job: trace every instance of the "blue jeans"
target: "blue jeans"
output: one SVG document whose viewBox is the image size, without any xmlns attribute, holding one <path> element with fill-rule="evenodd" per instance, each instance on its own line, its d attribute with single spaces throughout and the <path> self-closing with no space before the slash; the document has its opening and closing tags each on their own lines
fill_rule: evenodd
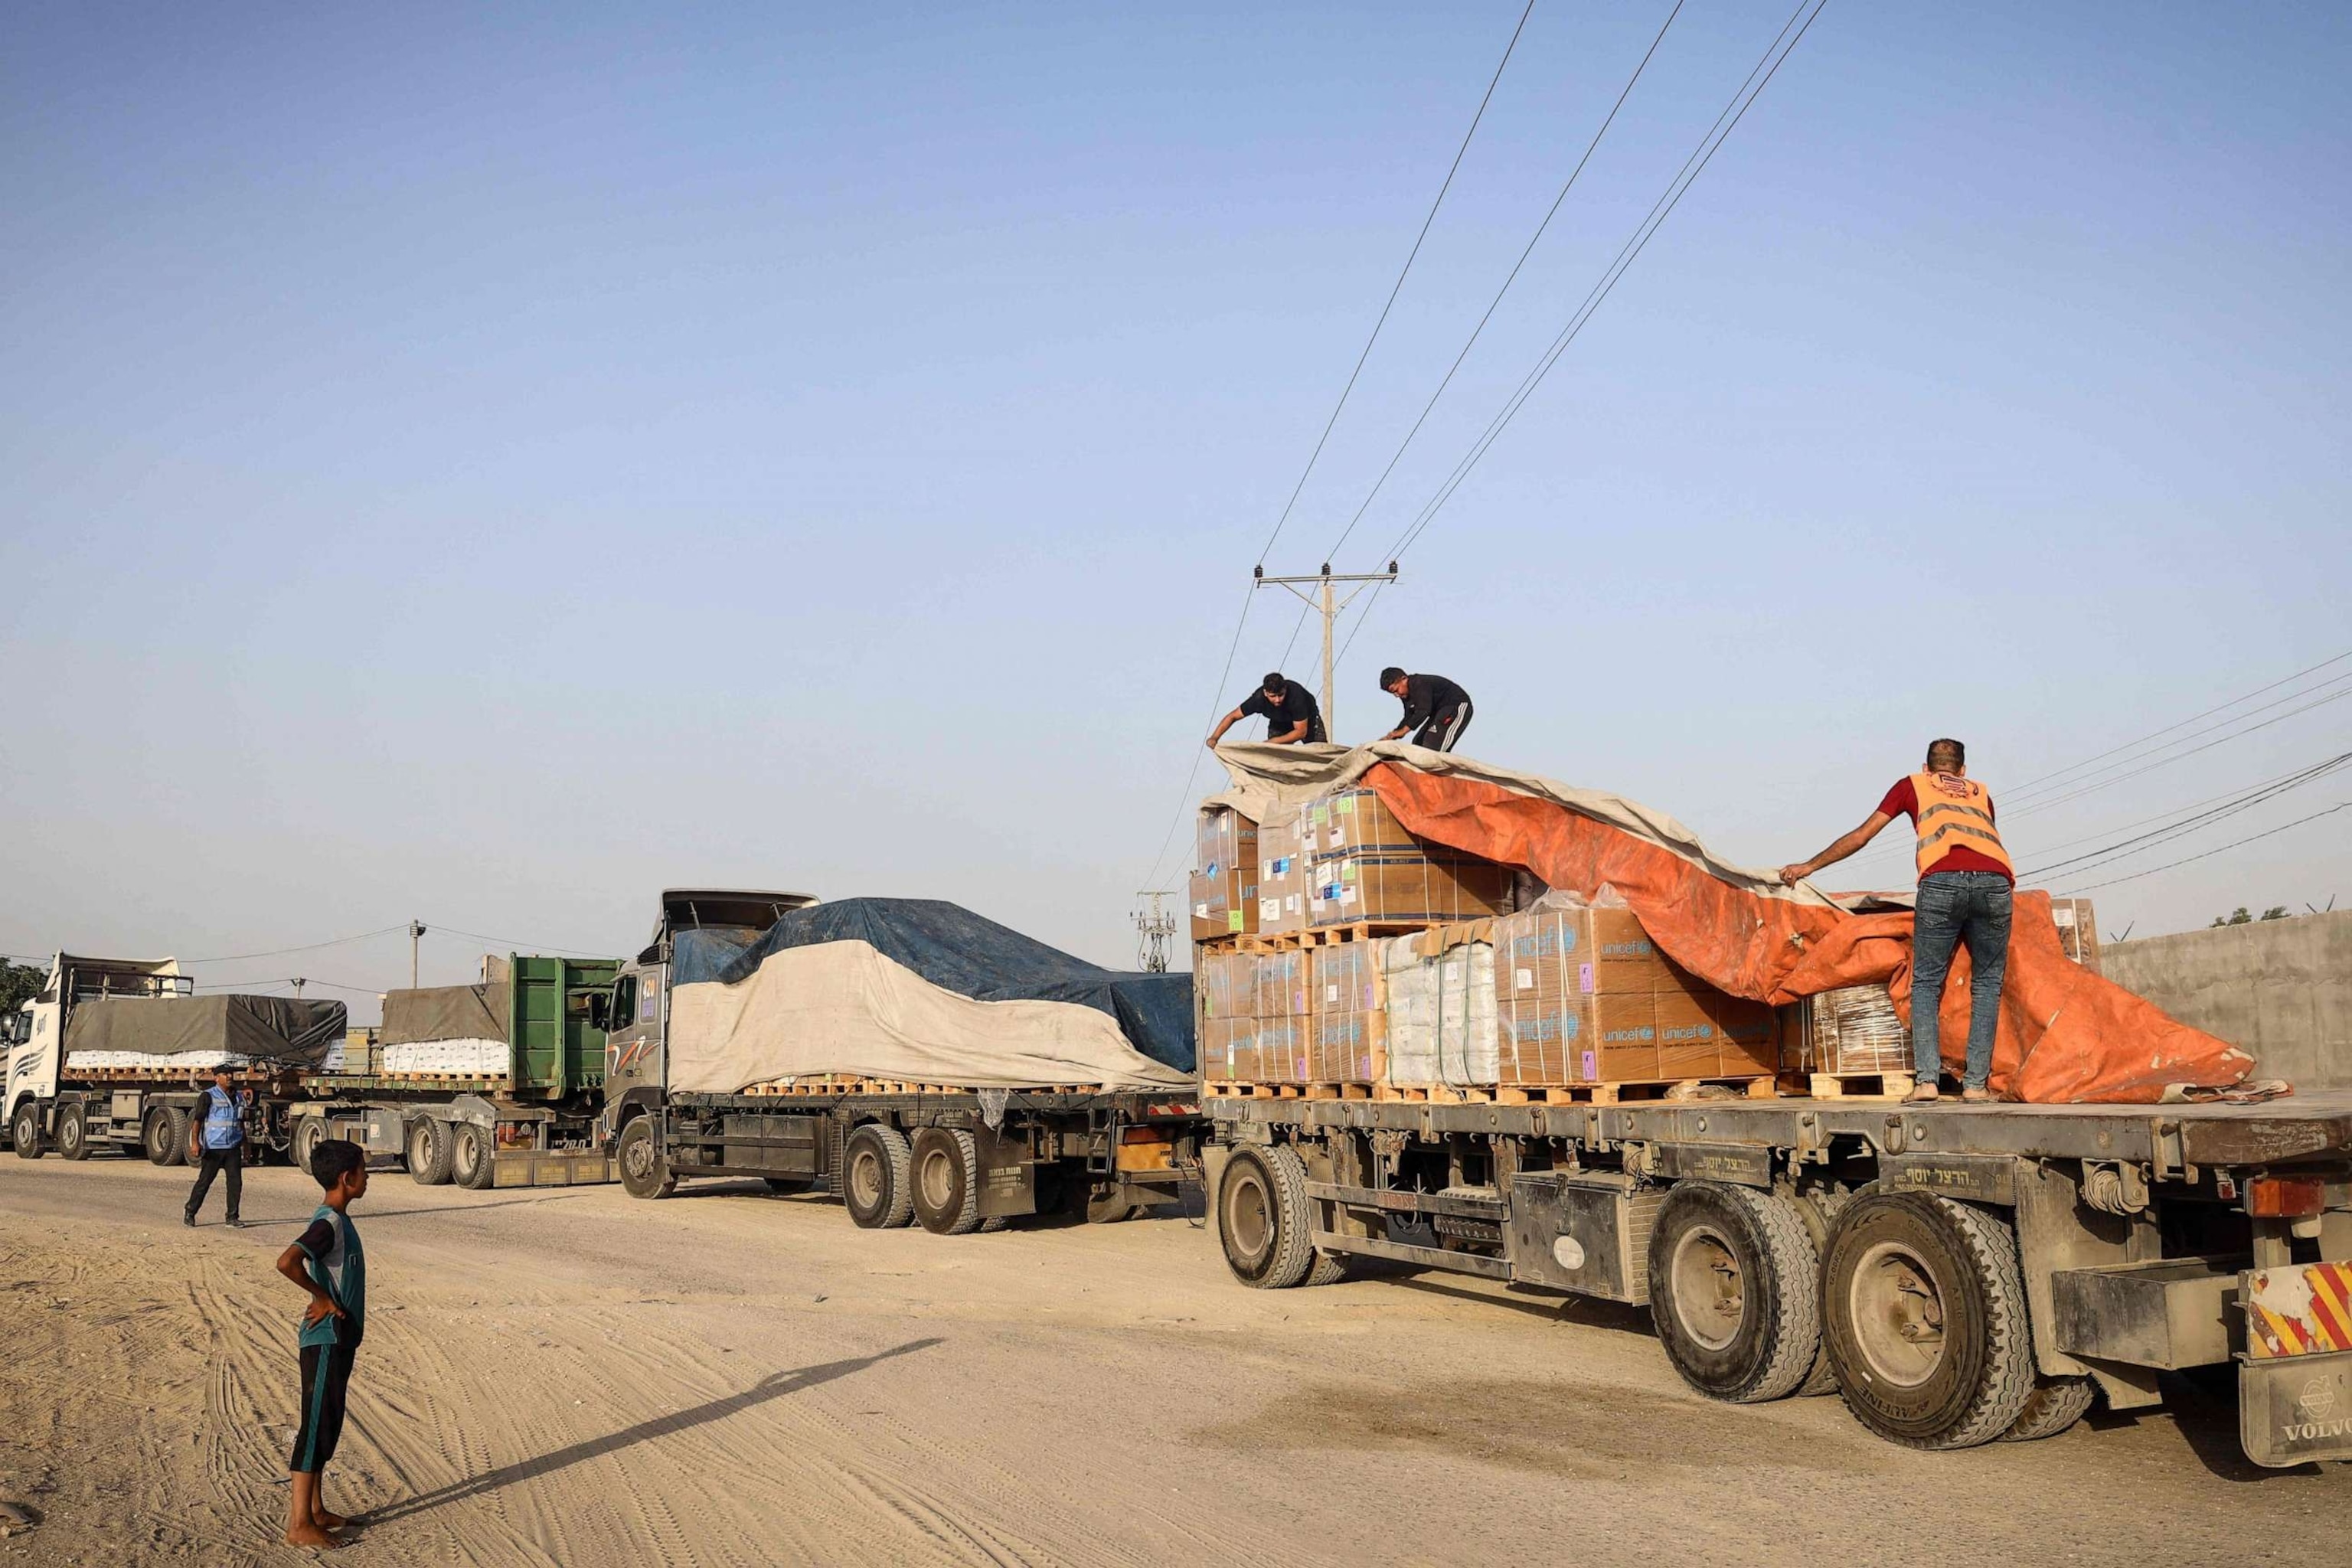
<svg viewBox="0 0 2352 1568">
<path fill-rule="evenodd" d="M 1911 1002 L 1916 1075 L 1920 1083 L 1935 1083 L 1941 1071 L 1938 1011 L 1955 947 L 1965 942 L 1971 960 L 1970 1007 L 1964 1087 L 1985 1088 L 1990 1072 L 2011 921 L 2012 889 L 2008 880 L 1996 872 L 1932 872 L 1917 885 Z"/>
</svg>

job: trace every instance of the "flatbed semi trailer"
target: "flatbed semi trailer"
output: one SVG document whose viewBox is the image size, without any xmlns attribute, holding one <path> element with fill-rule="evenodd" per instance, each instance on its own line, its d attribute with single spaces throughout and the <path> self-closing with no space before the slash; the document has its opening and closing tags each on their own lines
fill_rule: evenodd
<svg viewBox="0 0 2352 1568">
<path fill-rule="evenodd" d="M 2243 1451 L 2263 1467 L 2352 1458 L 2352 1093 L 2324 1092 L 2253 1104 L 1990 1105 L 1797 1099 L 1509 1104 L 1208 1095 L 1202 1104 L 1213 1132 L 1204 1158 L 1212 1221 L 1231 1271 L 1245 1285 L 1281 1288 L 1337 1280 L 1359 1259 L 1474 1275 L 1510 1287 L 1646 1305 L 1667 1358 L 1700 1394 L 1739 1404 L 1835 1390 L 1866 1427 L 1898 1444 L 1934 1450 L 2063 1431 L 2100 1396 L 2116 1410 L 2160 1405 L 2164 1373 L 2236 1364 Z"/>
<path fill-rule="evenodd" d="M 624 1123 L 615 1148 L 621 1183 L 635 1197 L 667 1197 L 683 1179 L 756 1177 L 778 1191 L 822 1187 L 842 1202 L 860 1228 L 892 1228 L 915 1223 L 936 1234 L 957 1236 L 1030 1215 L 1068 1213 L 1103 1223 L 1179 1203 L 1179 1184 L 1197 1171 L 1202 1124 L 1196 1098 L 1169 1091 L 990 1090 L 908 1086 L 789 1094 L 670 1094 Z"/>
</svg>

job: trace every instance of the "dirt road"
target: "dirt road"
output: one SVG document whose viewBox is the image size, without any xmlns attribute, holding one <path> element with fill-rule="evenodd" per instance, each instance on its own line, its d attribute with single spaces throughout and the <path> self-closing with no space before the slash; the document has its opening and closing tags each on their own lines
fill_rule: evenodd
<svg viewBox="0 0 2352 1568">
<path fill-rule="evenodd" d="M 2339 1552 L 2352 1506 L 2352 1469 L 2264 1474 L 2237 1458 L 2233 1405 L 2206 1398 L 2178 1415 L 2099 1418 L 2053 1441 L 1927 1458 L 1864 1435 L 1832 1397 L 1732 1410 L 1691 1396 L 1664 1363 L 1640 1314 L 1413 1276 L 1268 1294 L 1233 1284 L 1206 1234 L 1178 1219 L 939 1239 L 919 1231 L 860 1233 L 829 1203 L 728 1185 L 646 1205 L 610 1188 L 472 1194 L 380 1173 L 358 1214 L 369 1246 L 372 1314 L 329 1502 L 366 1518 L 348 1563 L 613 1565 L 821 1563 L 1920 1562 L 2313 1562 Z M 289 1168 L 247 1173 L 246 1232 L 178 1226 L 186 1175 L 138 1163 L 0 1160 L 0 1497 L 43 1511 L 38 1530 L 0 1543 L 0 1563 L 291 1563 L 302 1554 L 277 1546 L 292 1416 L 294 1292 L 270 1268 L 314 1205 L 316 1188 Z"/>
</svg>

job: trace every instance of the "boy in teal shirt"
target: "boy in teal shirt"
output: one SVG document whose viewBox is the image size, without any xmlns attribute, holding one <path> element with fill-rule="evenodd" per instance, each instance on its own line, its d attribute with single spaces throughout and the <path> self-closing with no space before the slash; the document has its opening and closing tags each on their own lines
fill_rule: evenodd
<svg viewBox="0 0 2352 1568">
<path fill-rule="evenodd" d="M 322 1506 L 322 1472 L 339 1443 L 352 1360 L 364 1333 L 366 1267 L 359 1236 L 346 1211 L 351 1203 L 364 1194 L 368 1182 L 362 1150 L 346 1140 L 321 1142 L 311 1159 L 311 1173 L 325 1193 L 308 1229 L 277 1261 L 279 1272 L 308 1291 L 312 1298 L 300 1324 L 301 1419 L 289 1464 L 291 1498 L 286 1543 L 316 1547 L 343 1544 L 330 1533 L 348 1522 Z"/>
</svg>

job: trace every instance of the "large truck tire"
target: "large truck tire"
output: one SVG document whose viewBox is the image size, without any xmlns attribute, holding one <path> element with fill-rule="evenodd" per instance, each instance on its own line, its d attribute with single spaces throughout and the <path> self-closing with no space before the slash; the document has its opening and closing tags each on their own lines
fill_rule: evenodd
<svg viewBox="0 0 2352 1568">
<path fill-rule="evenodd" d="M 2090 1377 L 2079 1375 L 2063 1375 L 2041 1378 L 2014 1424 L 2002 1436 L 2000 1441 L 2032 1441 L 2056 1436 L 2071 1427 L 2087 1413 L 2093 1403 L 2095 1389 Z"/>
<path fill-rule="evenodd" d="M 907 1138 L 896 1129 L 870 1121 L 855 1129 L 845 1142 L 839 1189 L 853 1223 L 861 1228 L 901 1228 L 912 1218 L 911 1188 L 911 1154 Z"/>
<path fill-rule="evenodd" d="M 1850 1192 L 1824 1186 L 1799 1195 L 1795 1202 L 1800 1215 L 1804 1221 L 1817 1258 L 1826 1256 L 1829 1233 L 1839 1213 L 1853 1199 Z M 1822 1335 L 1812 1367 L 1795 1393 L 1799 1397 L 1821 1397 L 1837 1393 L 1836 1376 L 1830 1362 L 1826 1333 Z"/>
<path fill-rule="evenodd" d="M 67 1161 L 81 1161 L 89 1158 L 92 1151 L 88 1133 L 86 1109 L 79 1104 L 67 1106 L 59 1114 L 56 1136 L 57 1151 Z"/>
<path fill-rule="evenodd" d="M 152 1163 L 161 1167 L 183 1166 L 187 1160 L 188 1114 L 184 1110 L 159 1108 L 149 1113 L 142 1133 L 146 1154 Z"/>
<path fill-rule="evenodd" d="M 20 1159 L 36 1160 L 42 1156 L 41 1120 L 37 1101 L 28 1097 L 16 1110 L 10 1121 L 11 1138 L 15 1152 Z"/>
<path fill-rule="evenodd" d="M 932 1235 L 965 1236 L 980 1228 L 978 1199 L 980 1178 L 976 1142 L 969 1131 L 961 1129 L 922 1128 L 913 1142 L 911 1196 L 915 1219 Z"/>
<path fill-rule="evenodd" d="M 1259 1289 L 1289 1289 L 1306 1282 L 1315 1265 L 1313 1207 L 1307 1194 L 1307 1168 L 1297 1151 L 1287 1146 L 1241 1145 L 1226 1160 L 1216 1196 L 1219 1237 L 1230 1269 L 1244 1284 Z"/>
<path fill-rule="evenodd" d="M 306 1176 L 311 1175 L 311 1160 L 317 1150 L 328 1138 L 328 1128 L 324 1119 L 308 1115 L 298 1121 L 291 1138 L 291 1153 L 293 1163 Z"/>
<path fill-rule="evenodd" d="M 422 1185 L 444 1185 L 451 1180 L 454 1165 L 454 1141 L 451 1125 L 425 1115 L 412 1121 L 406 1131 L 404 1154 L 407 1169 L 414 1181 Z"/>
<path fill-rule="evenodd" d="M 456 1124 L 452 1142 L 452 1180 L 466 1190 L 488 1190 L 495 1184 L 495 1130 L 469 1122 Z"/>
<path fill-rule="evenodd" d="M 1818 1254 L 1795 1200 L 1725 1184 L 1690 1180 L 1673 1186 L 1662 1204 L 1649 1246 L 1648 1283 L 1652 1318 L 1667 1357 L 1687 1384 L 1707 1396 L 1731 1403 L 1756 1403 L 1786 1397 L 1805 1384 L 1817 1358 L 1821 1338 Z"/>
<path fill-rule="evenodd" d="M 1839 1215 L 1822 1268 L 1823 1322 L 1841 1393 L 1856 1419 L 1881 1437 L 1908 1447 L 1937 1450 L 1973 1447 L 2001 1437 L 2015 1426 L 2033 1398 L 2036 1378 L 2026 1302 L 2013 1228 L 1987 1211 L 1930 1194 L 1874 1192 L 1856 1198 Z"/>
<path fill-rule="evenodd" d="M 624 1127 L 616 1145 L 616 1162 L 623 1188 L 633 1197 L 643 1199 L 665 1199 L 676 1192 L 677 1181 L 658 1150 L 652 1117 L 641 1114 Z"/>
</svg>

